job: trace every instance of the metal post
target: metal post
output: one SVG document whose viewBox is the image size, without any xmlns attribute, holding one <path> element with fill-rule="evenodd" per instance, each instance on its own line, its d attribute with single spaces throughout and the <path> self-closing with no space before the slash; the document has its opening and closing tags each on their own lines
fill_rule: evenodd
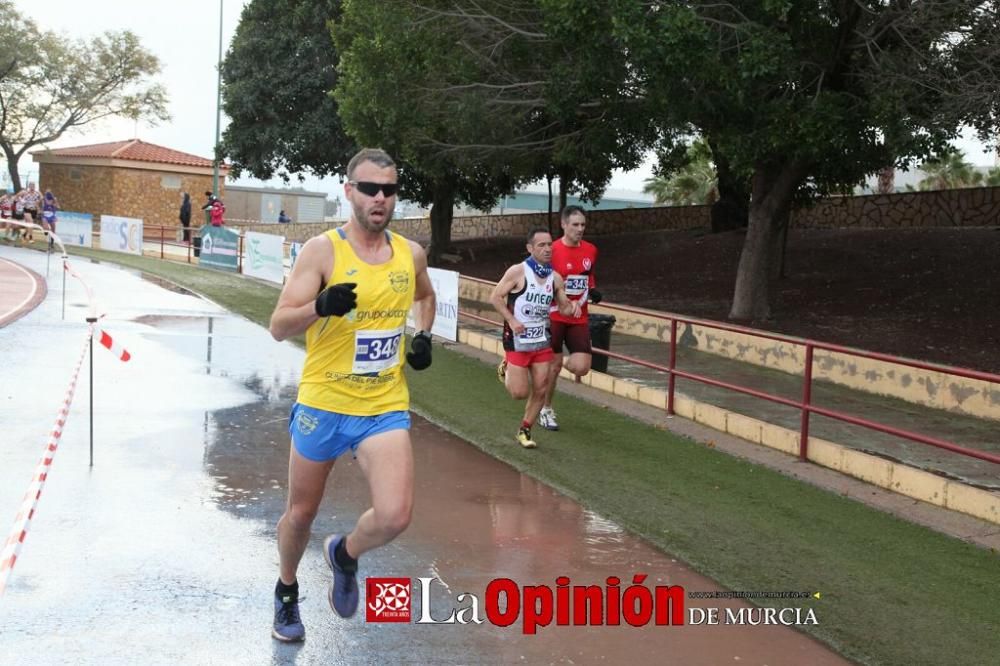
<svg viewBox="0 0 1000 666">
<path fill-rule="evenodd" d="M 165 227 L 162 225 L 160 225 L 160 260 L 164 259 L 164 240 Z"/>
<path fill-rule="evenodd" d="M 806 349 L 804 371 L 803 394 L 801 413 L 800 442 L 799 459 L 803 462 L 807 460 L 808 448 L 811 395 L 811 383 L 812 377 L 813 355 L 814 350 L 812 344 L 806 343 Z"/>
<path fill-rule="evenodd" d="M 217 78 L 217 98 L 216 121 L 215 137 L 213 161 L 213 193 L 217 198 L 219 194 L 219 164 L 218 151 L 220 139 L 221 107 L 221 70 L 223 35 L 223 0 L 220 0 L 219 40 L 218 47 Z"/>
<path fill-rule="evenodd" d="M 63 256 L 63 269 L 62 274 L 63 278 L 62 293 L 62 320 L 65 321 L 66 294 L 66 266 L 65 262 L 67 258 L 65 254 Z"/>
<path fill-rule="evenodd" d="M 667 415 L 672 417 L 675 413 L 674 408 L 675 378 L 674 372 L 676 361 L 677 319 L 671 319 L 670 350 L 668 380 L 668 392 Z"/>
<path fill-rule="evenodd" d="M 89 407 L 90 417 L 90 441 L 89 445 L 90 457 L 90 462 L 89 466 L 93 468 L 94 435 L 93 437 L 94 427 L 94 380 L 93 357 L 93 345 L 94 325 L 97 321 L 97 317 L 89 317 L 85 319 L 89 323 L 91 330 L 89 349 L 90 359 L 90 375 L 89 379 L 90 387 L 90 403 Z"/>
<path fill-rule="evenodd" d="M 207 352 L 206 374 L 211 374 L 212 348 L 214 318 L 209 316 L 208 321 Z"/>
</svg>

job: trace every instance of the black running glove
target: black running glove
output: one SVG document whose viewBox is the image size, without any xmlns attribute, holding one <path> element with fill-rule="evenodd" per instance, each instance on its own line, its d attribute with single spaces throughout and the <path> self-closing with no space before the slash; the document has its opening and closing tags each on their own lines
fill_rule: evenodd
<svg viewBox="0 0 1000 666">
<path fill-rule="evenodd" d="M 603 298 L 603 296 L 601 292 L 595 288 L 589 290 L 589 298 L 590 302 L 596 304 L 600 303 Z"/>
<path fill-rule="evenodd" d="M 357 296 L 354 290 L 357 285 L 356 283 L 337 283 L 323 290 L 317 297 L 315 301 L 315 312 L 319 317 L 342 316 L 349 312 L 356 307 Z"/>
<path fill-rule="evenodd" d="M 410 344 L 410 348 L 406 355 L 407 362 L 415 370 L 423 370 L 430 366 L 432 362 L 432 335 L 424 331 L 419 331 L 413 337 Z"/>
</svg>

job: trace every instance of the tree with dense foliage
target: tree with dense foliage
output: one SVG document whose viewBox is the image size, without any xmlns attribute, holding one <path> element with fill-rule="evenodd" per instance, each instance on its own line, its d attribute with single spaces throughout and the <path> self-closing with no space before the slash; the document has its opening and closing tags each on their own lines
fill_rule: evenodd
<svg viewBox="0 0 1000 666">
<path fill-rule="evenodd" d="M 330 35 L 328 21 L 336 19 L 340 11 L 341 0 L 252 0 L 244 9 L 233 40 L 222 65 L 223 87 L 223 109 L 231 121 L 224 132 L 219 153 L 230 160 L 232 172 L 236 176 L 245 171 L 256 178 L 267 180 L 277 174 L 288 181 L 291 174 L 305 172 L 320 176 L 343 172 L 349 159 L 358 150 L 354 140 L 346 134 L 341 123 L 337 103 L 330 94 L 337 82 L 338 54 Z"/>
<path fill-rule="evenodd" d="M 424 202 L 432 201 L 432 253 L 447 246 L 451 223 L 449 199 L 486 209 L 517 184 L 542 178 L 559 178 L 561 205 L 572 191 L 591 201 L 600 198 L 615 168 L 635 168 L 652 136 L 651 123 L 642 114 L 607 114 L 605 110 L 576 103 L 582 93 L 608 103 L 624 71 L 610 72 L 608 67 L 623 67 L 621 61 L 601 61 L 592 42 L 555 50 L 529 30 L 519 29 L 540 19 L 538 3 L 520 0 L 488 6 L 500 23 L 484 23 L 455 15 L 451 1 L 431 0 L 376 7 L 364 2 L 345 2 L 344 20 L 334 32 L 342 55 L 342 78 L 336 93 L 346 127 L 357 136 L 379 138 L 408 164 L 406 196 Z M 376 81 L 370 72 L 380 72 Z"/>
<path fill-rule="evenodd" d="M 22 17 L 11 2 L 0 2 L 0 146 L 6 158 L 13 188 L 21 189 L 18 160 L 33 147 L 53 142 L 68 132 L 110 117 L 121 117 L 155 123 L 168 119 L 166 93 L 162 86 L 151 79 L 161 71 L 159 59 L 143 47 L 136 35 L 130 32 L 107 32 L 88 41 L 72 40 L 38 28 L 35 23 Z"/>
<path fill-rule="evenodd" d="M 676 154 L 677 145 L 693 133 L 706 138 L 717 166 L 726 168 L 727 178 L 719 177 L 721 199 L 740 203 L 739 188 L 749 181 L 749 224 L 739 266 L 730 316 L 739 319 L 767 318 L 771 313 L 771 283 L 776 274 L 782 236 L 793 204 L 835 192 L 845 192 L 887 165 L 905 167 L 940 151 L 965 123 L 987 133 L 1000 124 L 1000 37 L 997 0 L 958 3 L 947 0 L 902 1 L 864 0 L 844 2 L 833 0 L 804 4 L 786 0 L 749 2 L 679 1 L 594 3 L 590 0 L 539 0 L 533 23 L 512 24 L 500 20 L 490 4 L 453 0 L 447 13 L 457 25 L 482 24 L 511 38 L 527 34 L 551 51 L 592 48 L 606 67 L 625 74 L 604 84 L 610 100 L 582 94 L 588 86 L 569 90 L 577 95 L 563 109 L 612 118 L 623 109 L 640 109 L 658 126 L 661 154 Z M 506 88 L 520 93 L 503 101 L 525 113 L 538 112 L 549 103 L 526 86 L 533 82 L 496 60 L 496 71 L 511 75 Z"/>
<path fill-rule="evenodd" d="M 340 74 L 334 94 L 346 131 L 361 144 L 382 147 L 397 160 L 402 193 L 407 199 L 431 206 L 431 245 L 428 251 L 429 262 L 436 264 L 449 247 L 454 204 L 460 200 L 474 207 L 489 208 L 511 185 L 502 172 L 491 172 L 488 164 L 464 161 L 435 145 L 436 140 L 448 134 L 469 133 L 485 120 L 474 112 L 473 104 L 443 114 L 428 99 L 427 86 L 440 72 L 471 67 L 450 45 L 454 36 L 417 24 L 406 4 L 357 2 L 344 0 L 342 15 L 334 25 L 333 33 L 340 56 Z M 401 25 L 408 25 L 405 39 L 399 38 Z"/>
</svg>

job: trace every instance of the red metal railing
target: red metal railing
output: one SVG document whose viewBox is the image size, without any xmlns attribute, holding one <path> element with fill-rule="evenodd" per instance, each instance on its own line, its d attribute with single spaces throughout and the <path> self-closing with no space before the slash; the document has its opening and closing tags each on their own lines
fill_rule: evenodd
<svg viewBox="0 0 1000 666">
<path fill-rule="evenodd" d="M 617 305 L 602 304 L 603 308 L 615 311 L 638 314 L 670 323 L 669 366 L 664 366 L 637 358 L 594 347 L 593 352 L 629 363 L 666 373 L 668 377 L 667 414 L 674 415 L 675 378 L 679 377 L 773 402 L 801 410 L 799 458 L 805 462 L 808 455 L 808 443 L 811 414 L 816 414 L 981 460 L 1000 464 L 1000 455 L 960 446 L 952 442 L 812 404 L 813 366 L 814 351 L 818 349 L 856 357 L 872 359 L 909 367 L 994 383 L 1000 383 L 1000 376 L 975 370 L 939 365 L 826 343 L 762 331 L 742 326 Z M 802 400 L 795 400 L 676 368 L 677 336 L 678 322 L 792 344 L 805 347 Z M 485 323 L 502 326 L 500 322 L 459 309 L 459 315 Z M 485 280 L 463 276 L 467 280 L 491 286 L 496 284 Z"/>
</svg>

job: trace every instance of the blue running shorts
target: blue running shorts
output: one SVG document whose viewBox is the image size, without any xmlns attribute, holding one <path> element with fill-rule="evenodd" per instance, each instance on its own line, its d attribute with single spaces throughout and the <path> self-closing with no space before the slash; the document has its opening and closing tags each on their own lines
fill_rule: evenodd
<svg viewBox="0 0 1000 666">
<path fill-rule="evenodd" d="M 393 411 L 373 416 L 360 416 L 346 415 L 314 408 L 295 402 L 290 413 L 289 433 L 296 450 L 304 457 L 315 462 L 326 462 L 335 459 L 349 450 L 353 453 L 365 439 L 381 433 L 396 430 L 409 430 L 411 424 L 409 411 Z"/>
</svg>

